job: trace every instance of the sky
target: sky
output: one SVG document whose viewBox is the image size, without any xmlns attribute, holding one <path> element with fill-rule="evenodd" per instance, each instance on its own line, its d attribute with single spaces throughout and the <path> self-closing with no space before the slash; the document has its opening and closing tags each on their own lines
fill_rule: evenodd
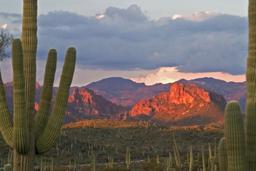
<svg viewBox="0 0 256 171">
<path fill-rule="evenodd" d="M 156 18 L 163 17 L 176 14 L 177 13 L 188 14 L 192 13 L 196 11 L 211 11 L 243 16 L 247 15 L 246 8 L 247 10 L 247 1 L 241 0 L 236 0 L 234 4 L 234 0 L 179 0 L 116 0 L 60 0 L 39 0 L 39 13 L 44 14 L 48 13 L 49 11 L 60 10 L 68 11 L 73 12 L 84 15 L 89 16 L 104 12 L 105 9 L 111 6 L 116 7 L 122 8 L 126 8 L 133 4 L 140 6 L 145 13 L 152 18 Z M 21 0 L 0 0 L 0 11 L 5 12 L 21 13 Z"/>
<path fill-rule="evenodd" d="M 129 78 L 139 82 L 143 82 L 149 85 L 157 83 L 164 83 L 176 81 L 183 78 L 190 79 L 209 76 L 228 81 L 244 81 L 244 76 L 247 52 L 247 1 L 237 0 L 235 4 L 232 0 L 196 0 L 190 3 L 185 0 L 117 0 L 64 0 L 60 1 L 40 0 L 39 4 L 38 33 L 39 38 L 38 55 L 38 80 L 41 81 L 43 77 L 43 70 L 48 49 L 53 48 L 58 49 L 59 63 L 57 75 L 61 73 L 61 66 L 68 46 L 76 46 L 78 53 L 78 60 L 73 85 L 82 85 L 111 76 Z M 21 0 L 0 0 L 0 27 L 7 29 L 17 37 L 20 33 L 21 23 Z M 10 81 L 11 70 L 10 59 L 6 59 L 1 65 L 5 80 Z"/>
</svg>

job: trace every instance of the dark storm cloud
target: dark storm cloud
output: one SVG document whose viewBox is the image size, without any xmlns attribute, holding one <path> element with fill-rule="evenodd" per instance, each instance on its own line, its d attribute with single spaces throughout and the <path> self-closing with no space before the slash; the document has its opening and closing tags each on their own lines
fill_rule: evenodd
<svg viewBox="0 0 256 171">
<path fill-rule="evenodd" d="M 181 71 L 197 72 L 220 71 L 236 74 L 244 73 L 245 65 L 245 60 L 247 53 L 247 19 L 240 17 L 220 14 L 199 22 L 182 19 L 176 20 L 171 20 L 171 18 L 164 18 L 157 20 L 149 20 L 137 5 L 133 5 L 126 9 L 122 9 L 111 7 L 107 9 L 104 15 L 93 17 L 87 17 L 63 11 L 53 12 L 39 16 L 39 56 L 46 56 L 46 49 L 53 48 L 58 48 L 60 59 L 63 59 L 65 49 L 70 45 L 76 46 L 78 50 L 78 63 L 87 67 L 93 67 L 107 69 L 132 69 L 136 68 L 147 69 L 151 69 L 164 66 L 177 66 Z"/>
</svg>

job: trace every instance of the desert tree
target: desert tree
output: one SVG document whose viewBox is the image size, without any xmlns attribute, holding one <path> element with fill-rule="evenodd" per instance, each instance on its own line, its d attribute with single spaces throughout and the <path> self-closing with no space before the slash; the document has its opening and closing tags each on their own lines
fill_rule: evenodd
<svg viewBox="0 0 256 171">
<path fill-rule="evenodd" d="M 4 29 L 0 29 L 0 60 L 2 60 L 8 56 L 8 54 L 6 52 L 7 48 L 8 48 L 12 41 L 13 37 L 9 32 L 8 30 Z"/>
</svg>

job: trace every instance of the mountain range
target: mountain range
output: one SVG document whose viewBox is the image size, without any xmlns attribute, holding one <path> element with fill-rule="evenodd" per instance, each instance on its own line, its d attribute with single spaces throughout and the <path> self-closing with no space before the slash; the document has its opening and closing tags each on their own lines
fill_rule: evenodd
<svg viewBox="0 0 256 171">
<path fill-rule="evenodd" d="M 67 123 L 79 121 L 86 119 L 117 119 L 142 120 L 146 120 L 163 124 L 174 125 L 201 125 L 214 123 L 223 121 L 223 113 L 226 101 L 235 100 L 239 101 L 244 109 L 245 97 L 246 83 L 224 82 L 226 81 L 209 78 L 203 78 L 192 80 L 180 80 L 174 83 L 166 84 L 159 84 L 148 86 L 143 83 L 137 83 L 127 79 L 114 77 L 101 80 L 82 87 L 71 87 L 68 102 L 68 106 L 66 114 L 65 121 Z M 9 108 L 12 108 L 12 83 L 5 83 Z M 41 87 L 38 83 L 36 86 L 36 108 L 38 108 Z M 55 93 L 58 88 L 54 88 Z"/>
</svg>

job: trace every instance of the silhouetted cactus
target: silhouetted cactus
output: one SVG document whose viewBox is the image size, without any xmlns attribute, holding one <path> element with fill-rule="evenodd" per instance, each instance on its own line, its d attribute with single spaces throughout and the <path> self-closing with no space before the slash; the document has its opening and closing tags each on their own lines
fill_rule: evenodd
<svg viewBox="0 0 256 171">
<path fill-rule="evenodd" d="M 60 130 L 63 122 L 66 108 L 69 91 L 73 76 L 75 67 L 76 56 L 76 52 L 75 48 L 69 48 L 66 56 L 59 87 L 51 115 L 49 115 L 50 111 L 53 84 L 56 67 L 56 62 L 57 54 L 55 50 L 51 50 L 49 51 L 43 88 L 40 101 L 40 105 L 38 113 L 35 114 L 34 105 L 36 78 L 36 63 L 37 41 L 37 0 L 23 0 L 22 42 L 16 38 L 13 42 L 12 50 L 13 62 L 12 61 L 13 69 L 13 123 L 11 120 L 11 116 L 7 106 L 6 98 L 3 81 L 0 76 L 0 130 L 7 144 L 14 149 L 14 170 L 24 171 L 33 170 L 33 157 L 35 153 L 40 154 L 48 151 L 52 147 L 54 146 L 60 134 Z"/>
</svg>

